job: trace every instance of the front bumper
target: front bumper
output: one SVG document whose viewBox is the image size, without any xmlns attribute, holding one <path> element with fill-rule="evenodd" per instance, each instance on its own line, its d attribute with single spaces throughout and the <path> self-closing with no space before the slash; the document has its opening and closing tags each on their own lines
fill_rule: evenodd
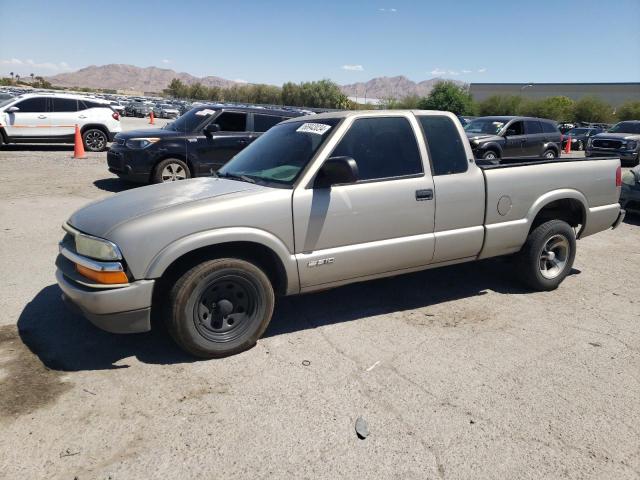
<svg viewBox="0 0 640 480">
<path fill-rule="evenodd" d="M 610 157 L 618 157 L 622 161 L 628 161 L 633 162 L 638 160 L 639 156 L 639 152 L 637 151 L 622 150 L 604 149 L 590 148 L 585 151 L 585 157 L 601 157 L 605 156 Z"/>
<path fill-rule="evenodd" d="M 80 311 L 89 321 L 102 330 L 114 333 L 137 333 L 149 331 L 151 327 L 150 318 L 154 280 L 139 280 L 118 288 L 92 288 L 79 284 L 63 272 L 63 261 L 59 258 L 57 262 L 56 280 L 63 293 L 63 300 L 73 308 Z"/>
<path fill-rule="evenodd" d="M 142 183 L 149 183 L 152 170 L 155 163 L 155 154 L 154 150 L 145 149 L 135 150 L 131 150 L 119 145 L 113 145 L 107 153 L 107 162 L 109 171 L 126 180 Z"/>
</svg>

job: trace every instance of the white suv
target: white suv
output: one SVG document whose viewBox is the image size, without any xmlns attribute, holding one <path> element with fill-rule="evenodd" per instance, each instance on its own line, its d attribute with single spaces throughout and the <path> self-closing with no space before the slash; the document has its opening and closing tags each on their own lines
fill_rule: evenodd
<svg viewBox="0 0 640 480">
<path fill-rule="evenodd" d="M 0 101 L 0 144 L 5 143 L 74 143 L 75 124 L 80 128 L 85 149 L 94 152 L 103 151 L 116 134 L 121 132 L 120 115 L 112 109 L 107 101 L 75 95 L 61 94 L 25 94 L 11 99 Z"/>
</svg>

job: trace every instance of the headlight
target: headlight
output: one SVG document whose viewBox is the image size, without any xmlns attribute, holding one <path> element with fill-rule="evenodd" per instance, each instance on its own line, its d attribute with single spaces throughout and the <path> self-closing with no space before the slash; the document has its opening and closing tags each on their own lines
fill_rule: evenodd
<svg viewBox="0 0 640 480">
<path fill-rule="evenodd" d="M 627 150 L 635 150 L 638 144 L 638 142 L 636 141 L 628 141 L 627 144 Z"/>
<path fill-rule="evenodd" d="M 127 140 L 125 144 L 128 148 L 135 149 L 143 149 L 159 141 L 161 139 L 156 137 L 151 137 L 147 138 L 132 138 Z"/>
<path fill-rule="evenodd" d="M 628 171 L 622 175 L 622 183 L 632 186 L 635 185 L 636 181 L 636 177 L 635 176 L 632 172 Z"/>
<path fill-rule="evenodd" d="M 75 237 L 76 250 L 78 254 L 100 260 L 105 260 L 109 261 L 114 260 L 121 260 L 121 255 L 117 246 L 111 242 L 82 234 L 77 234 Z"/>
</svg>

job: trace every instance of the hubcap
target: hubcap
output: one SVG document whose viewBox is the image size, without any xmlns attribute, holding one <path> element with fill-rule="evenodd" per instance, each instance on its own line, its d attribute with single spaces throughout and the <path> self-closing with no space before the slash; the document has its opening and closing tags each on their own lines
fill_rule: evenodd
<svg viewBox="0 0 640 480">
<path fill-rule="evenodd" d="M 92 150 L 101 150 L 106 146 L 106 141 L 103 133 L 94 130 L 87 133 L 85 140 L 87 147 Z"/>
<path fill-rule="evenodd" d="M 163 169 L 162 174 L 162 182 L 169 182 L 173 181 L 182 180 L 186 178 L 186 173 L 184 169 L 180 164 L 174 163 L 170 163 Z"/>
<path fill-rule="evenodd" d="M 252 319 L 256 314 L 256 304 L 257 292 L 253 284 L 245 278 L 237 275 L 230 274 L 217 279 L 205 287 L 194 306 L 194 318 L 196 329 L 207 339 L 218 342 L 231 340 L 238 337 L 250 324 Z"/>
<path fill-rule="evenodd" d="M 551 279 L 555 278 L 563 272 L 567 264 L 570 248 L 569 242 L 566 237 L 558 234 L 551 237 L 545 244 L 541 252 L 539 259 L 539 266 L 540 272 L 544 278 Z"/>
<path fill-rule="evenodd" d="M 488 160 L 494 160 L 496 159 L 496 155 L 492 153 L 488 153 L 490 154 L 486 154 L 484 158 Z"/>
</svg>

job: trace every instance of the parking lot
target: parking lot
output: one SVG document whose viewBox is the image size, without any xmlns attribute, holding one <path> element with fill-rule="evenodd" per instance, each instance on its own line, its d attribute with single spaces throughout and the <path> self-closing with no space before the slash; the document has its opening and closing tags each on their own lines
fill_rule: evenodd
<svg viewBox="0 0 640 480">
<path fill-rule="evenodd" d="M 121 336 L 101 332 L 63 305 L 54 277 L 57 243 L 62 236 L 61 224 L 80 206 L 131 187 L 106 171 L 106 153 L 89 153 L 84 160 L 71 159 L 73 148 L 67 145 L 13 146 L 0 149 L 0 206 L 3 277 L 0 313 L 0 478 L 71 479 L 224 478 L 520 478 L 631 479 L 640 477 L 640 280 L 640 217 L 630 217 L 618 228 L 579 241 L 574 270 L 557 291 L 535 294 L 519 286 L 506 259 L 495 259 L 347 286 L 326 292 L 280 299 L 270 328 L 254 349 L 226 359 L 202 361 L 184 355 L 159 328 L 148 334 Z M 367 421 L 371 436 L 360 441 L 353 428 L 358 416 Z M 147 127 L 148 119 L 123 118 L 124 129 Z"/>
</svg>

